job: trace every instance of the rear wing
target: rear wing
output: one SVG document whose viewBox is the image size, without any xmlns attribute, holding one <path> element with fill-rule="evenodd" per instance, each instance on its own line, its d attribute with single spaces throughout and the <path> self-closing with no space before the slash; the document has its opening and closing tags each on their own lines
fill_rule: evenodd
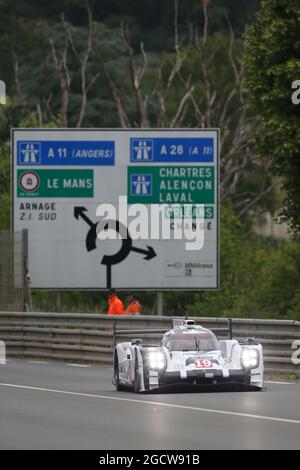
<svg viewBox="0 0 300 470">
<path fill-rule="evenodd" d="M 232 339 L 232 319 L 228 317 L 227 322 L 228 322 L 226 327 L 224 327 L 208 328 L 208 329 L 217 335 L 223 333 L 228 333 L 229 339 Z M 173 328 L 187 327 L 196 325 L 195 321 L 192 319 L 184 318 L 186 319 L 178 318 L 174 318 L 173 321 Z"/>
<path fill-rule="evenodd" d="M 113 322 L 113 343 L 115 347 L 117 340 L 117 336 L 126 336 L 129 338 L 136 339 L 137 336 L 146 334 L 149 337 L 155 338 L 159 336 L 164 334 L 172 328 L 165 328 L 161 329 L 157 328 L 137 329 L 124 329 L 116 327 L 116 322 Z M 228 318 L 228 322 L 226 327 L 209 328 L 213 333 L 217 335 L 227 333 L 229 339 L 232 339 L 232 319 Z M 192 320 L 177 318 L 173 318 L 173 328 L 182 326 L 186 326 L 189 321 L 196 323 Z"/>
</svg>

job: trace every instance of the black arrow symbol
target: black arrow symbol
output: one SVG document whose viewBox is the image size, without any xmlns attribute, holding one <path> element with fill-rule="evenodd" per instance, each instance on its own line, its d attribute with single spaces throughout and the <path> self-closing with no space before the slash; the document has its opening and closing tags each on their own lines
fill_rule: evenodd
<svg viewBox="0 0 300 470">
<path fill-rule="evenodd" d="M 97 229 L 98 221 L 97 223 L 93 223 L 85 213 L 88 210 L 84 207 L 77 206 L 75 207 L 74 208 L 74 217 L 78 220 L 80 216 L 90 227 L 86 237 L 86 248 L 88 252 L 92 251 L 92 250 L 96 249 Z"/>
<path fill-rule="evenodd" d="M 85 213 L 88 210 L 84 207 L 77 206 L 75 207 L 74 208 L 74 217 L 78 220 L 80 216 L 90 227 L 92 227 L 95 225 L 88 217 Z"/>
<path fill-rule="evenodd" d="M 145 260 L 149 260 L 157 256 L 155 251 L 153 248 L 153 247 L 147 245 L 147 250 L 134 247 L 131 248 L 131 252 L 132 251 L 146 255 L 144 258 Z"/>
</svg>

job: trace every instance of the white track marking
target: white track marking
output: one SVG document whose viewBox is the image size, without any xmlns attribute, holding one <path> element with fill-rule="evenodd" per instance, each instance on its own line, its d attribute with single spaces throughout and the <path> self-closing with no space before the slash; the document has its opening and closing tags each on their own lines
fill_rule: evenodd
<svg viewBox="0 0 300 470">
<path fill-rule="evenodd" d="M 35 364 L 49 364 L 49 362 L 47 361 L 27 361 L 28 363 Z"/>
<path fill-rule="evenodd" d="M 275 381 L 265 381 L 265 383 L 276 384 L 290 385 L 294 385 L 297 383 L 293 382 L 289 382 Z"/>
<path fill-rule="evenodd" d="M 20 385 L 16 384 L 0 383 L 0 386 L 6 387 L 45 392 L 82 397 L 102 399 L 135 403 L 138 404 L 145 404 L 168 408 L 187 410 L 207 413 L 211 413 L 235 416 L 277 422 L 281 422 L 300 425 L 300 420 L 295 420 L 291 419 L 268 416 L 251 414 L 228 411 L 182 405 L 168 403 L 126 398 L 103 395 L 99 395 L 84 393 L 61 390 L 38 387 Z"/>
<path fill-rule="evenodd" d="M 71 363 L 66 364 L 69 366 L 78 367 L 88 368 L 92 366 L 91 365 L 81 364 Z"/>
</svg>

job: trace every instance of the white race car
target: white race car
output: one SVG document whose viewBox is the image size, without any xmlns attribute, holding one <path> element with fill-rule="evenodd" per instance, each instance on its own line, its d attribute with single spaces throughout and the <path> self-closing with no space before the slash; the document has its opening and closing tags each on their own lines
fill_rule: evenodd
<svg viewBox="0 0 300 470">
<path fill-rule="evenodd" d="M 114 366 L 113 383 L 118 391 L 131 389 L 137 392 L 148 392 L 164 390 L 178 390 L 182 389 L 190 391 L 199 389 L 210 390 L 261 390 L 263 386 L 263 353 L 261 345 L 251 338 L 241 342 L 234 339 L 217 339 L 213 331 L 196 325 L 193 320 L 186 320 L 167 332 L 162 337 L 161 346 L 147 346 L 139 339 L 135 339 L 130 342 L 123 342 L 116 345 L 114 352 Z"/>
</svg>

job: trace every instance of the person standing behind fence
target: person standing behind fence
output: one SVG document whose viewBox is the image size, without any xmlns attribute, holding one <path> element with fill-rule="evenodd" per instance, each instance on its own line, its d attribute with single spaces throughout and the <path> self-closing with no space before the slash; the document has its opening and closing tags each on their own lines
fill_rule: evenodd
<svg viewBox="0 0 300 470">
<path fill-rule="evenodd" d="M 129 299 L 129 303 L 125 311 L 125 314 L 132 315 L 140 315 L 141 313 L 142 307 L 140 303 L 133 292 L 131 292 L 128 298 Z"/>
<path fill-rule="evenodd" d="M 123 303 L 119 297 L 117 295 L 114 289 L 110 289 L 108 293 L 108 315 L 124 315 L 124 307 Z"/>
</svg>

